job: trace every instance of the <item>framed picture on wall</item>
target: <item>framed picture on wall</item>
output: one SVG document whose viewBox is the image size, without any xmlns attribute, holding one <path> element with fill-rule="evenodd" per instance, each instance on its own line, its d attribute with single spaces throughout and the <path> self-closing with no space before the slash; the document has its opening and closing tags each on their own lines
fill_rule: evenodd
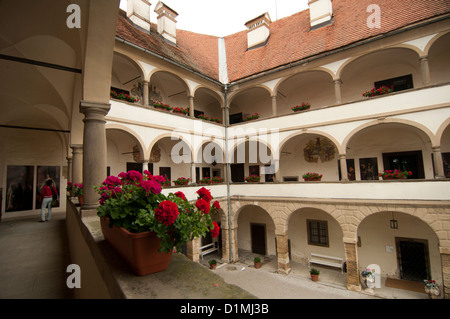
<svg viewBox="0 0 450 319">
<path fill-rule="evenodd" d="M 378 171 L 377 158 L 364 158 L 359 160 L 360 164 L 360 170 L 361 180 L 379 180 Z"/>
<path fill-rule="evenodd" d="M 5 196 L 6 194 L 6 199 L 5 212 L 11 212 L 18 211 L 29 210 L 33 209 L 33 188 L 34 166 L 7 165 L 7 182 Z"/>
<path fill-rule="evenodd" d="M 51 180 L 53 185 L 57 190 L 59 195 L 57 200 L 52 202 L 52 207 L 60 207 L 60 166 L 38 166 L 37 169 L 36 192 L 36 201 L 35 205 L 36 209 L 40 209 L 42 202 L 41 193 L 42 187 L 46 184 L 47 180 Z"/>
</svg>

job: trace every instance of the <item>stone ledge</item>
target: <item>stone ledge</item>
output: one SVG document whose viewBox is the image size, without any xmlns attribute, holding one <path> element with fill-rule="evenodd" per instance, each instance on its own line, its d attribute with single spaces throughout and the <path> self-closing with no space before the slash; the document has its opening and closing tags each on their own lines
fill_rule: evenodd
<svg viewBox="0 0 450 319">
<path fill-rule="evenodd" d="M 80 227 L 85 228 L 84 237 L 95 260 L 105 283 L 111 294 L 111 298 L 140 299 L 256 299 L 256 297 L 236 286 L 225 283 L 223 279 L 207 268 L 190 260 L 182 254 L 174 254 L 167 270 L 158 273 L 145 276 L 136 276 L 120 257 L 105 240 L 101 231 L 100 222 L 98 216 L 90 216 L 81 219 Z"/>
</svg>

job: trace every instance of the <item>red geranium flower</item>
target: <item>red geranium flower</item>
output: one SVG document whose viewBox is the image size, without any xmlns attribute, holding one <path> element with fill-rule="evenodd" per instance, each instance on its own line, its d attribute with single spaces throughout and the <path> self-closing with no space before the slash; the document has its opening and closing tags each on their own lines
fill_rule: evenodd
<svg viewBox="0 0 450 319">
<path fill-rule="evenodd" d="M 212 198 L 210 191 L 204 187 L 203 187 L 197 191 L 197 193 L 199 196 L 199 197 L 203 199 L 209 204 Z"/>
<path fill-rule="evenodd" d="M 179 191 L 174 194 L 174 195 L 184 200 L 185 202 L 186 198 L 183 192 Z"/>
<path fill-rule="evenodd" d="M 213 204 L 213 205 L 217 210 L 220 209 L 220 205 L 218 201 L 214 201 Z"/>
<path fill-rule="evenodd" d="M 173 224 L 177 218 L 179 214 L 178 208 L 176 204 L 168 200 L 165 200 L 159 204 L 159 208 L 155 209 L 155 215 L 156 219 L 167 226 L 169 226 Z"/>
<path fill-rule="evenodd" d="M 214 226 L 211 230 L 211 234 L 212 238 L 215 238 L 219 236 L 219 234 L 220 228 L 216 222 L 213 222 L 213 226 Z"/>
<path fill-rule="evenodd" d="M 204 212 L 206 214 L 208 214 L 210 209 L 209 203 L 202 198 L 199 198 L 196 203 L 196 207 L 200 210 Z"/>
</svg>

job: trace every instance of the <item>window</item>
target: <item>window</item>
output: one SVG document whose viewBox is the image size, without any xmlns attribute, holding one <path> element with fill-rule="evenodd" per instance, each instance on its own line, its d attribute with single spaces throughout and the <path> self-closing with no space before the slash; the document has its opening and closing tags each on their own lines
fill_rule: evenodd
<svg viewBox="0 0 450 319">
<path fill-rule="evenodd" d="M 413 79 L 411 74 L 403 76 L 402 76 L 381 81 L 375 82 L 374 85 L 377 89 L 378 88 L 382 86 L 393 87 L 393 91 L 395 92 L 410 89 L 414 87 L 413 84 Z"/>
<path fill-rule="evenodd" d="M 328 228 L 327 221 L 313 220 L 307 220 L 308 242 L 309 245 L 313 245 L 329 247 Z"/>
</svg>

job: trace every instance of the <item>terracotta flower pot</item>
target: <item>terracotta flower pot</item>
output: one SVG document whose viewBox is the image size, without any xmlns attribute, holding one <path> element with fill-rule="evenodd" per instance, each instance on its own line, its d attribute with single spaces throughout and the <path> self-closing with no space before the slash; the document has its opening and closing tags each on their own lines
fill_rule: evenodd
<svg viewBox="0 0 450 319">
<path fill-rule="evenodd" d="M 261 263 L 260 262 L 258 263 L 255 262 L 254 265 L 255 268 L 258 269 L 261 267 Z"/>
<path fill-rule="evenodd" d="M 78 195 L 78 197 L 77 195 L 80 206 L 82 206 L 84 202 L 83 195 Z"/>
<path fill-rule="evenodd" d="M 161 239 L 157 237 L 156 233 L 152 232 L 132 233 L 123 228 L 115 226 L 109 228 L 109 219 L 105 217 L 101 217 L 101 227 L 104 237 L 108 242 L 128 264 L 136 275 L 142 276 L 162 271 L 168 268 L 172 255 L 172 251 L 169 253 L 161 253 L 158 251 L 160 248 Z"/>
<path fill-rule="evenodd" d="M 215 270 L 217 265 L 218 264 L 210 264 L 210 269 Z"/>
<path fill-rule="evenodd" d="M 319 275 L 315 275 L 311 274 L 311 277 L 312 281 L 317 282 L 319 278 Z"/>
</svg>

